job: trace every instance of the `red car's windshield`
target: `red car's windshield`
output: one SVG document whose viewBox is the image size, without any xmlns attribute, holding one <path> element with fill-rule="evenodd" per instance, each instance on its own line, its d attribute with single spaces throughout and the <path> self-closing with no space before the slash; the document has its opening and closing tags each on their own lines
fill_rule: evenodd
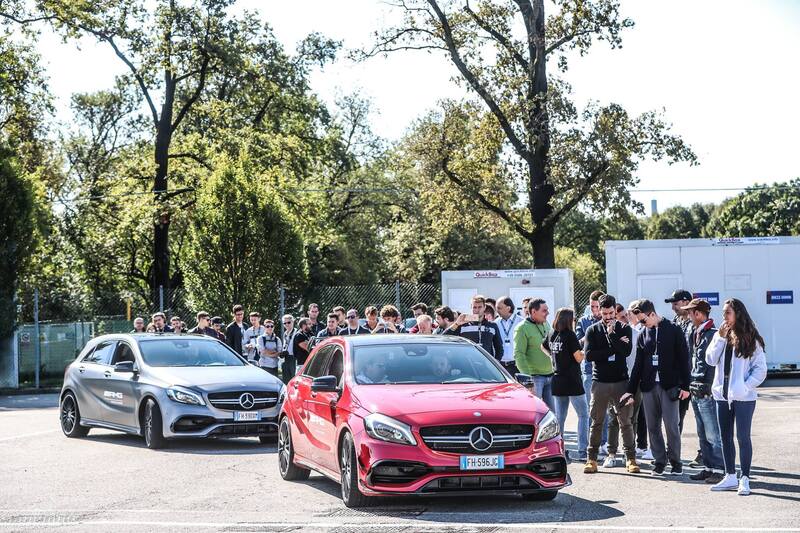
<svg viewBox="0 0 800 533">
<path fill-rule="evenodd" d="M 488 356 L 473 345 L 441 343 L 430 344 L 418 343 L 399 343 L 395 344 L 358 346 L 353 350 L 353 366 L 356 382 L 360 384 L 420 384 L 453 383 L 504 383 L 508 381 L 506 376 Z"/>
</svg>

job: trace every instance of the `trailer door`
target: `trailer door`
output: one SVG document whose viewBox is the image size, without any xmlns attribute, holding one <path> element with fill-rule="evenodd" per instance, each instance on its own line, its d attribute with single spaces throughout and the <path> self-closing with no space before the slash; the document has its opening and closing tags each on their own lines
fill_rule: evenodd
<svg viewBox="0 0 800 533">
<path fill-rule="evenodd" d="M 682 275 L 678 274 L 659 274 L 655 275 L 641 275 L 637 276 L 638 288 L 638 297 L 648 299 L 652 301 L 658 314 L 669 319 L 674 315 L 671 305 L 664 302 L 665 299 L 670 297 L 676 289 L 682 288 Z"/>
</svg>

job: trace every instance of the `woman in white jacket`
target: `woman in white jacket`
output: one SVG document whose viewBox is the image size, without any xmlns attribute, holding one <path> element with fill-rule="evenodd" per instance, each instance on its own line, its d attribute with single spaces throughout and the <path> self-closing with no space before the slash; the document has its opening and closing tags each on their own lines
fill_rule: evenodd
<svg viewBox="0 0 800 533">
<path fill-rule="evenodd" d="M 712 491 L 737 490 L 740 495 L 750 495 L 749 479 L 752 457 L 751 426 L 757 398 L 756 388 L 766 379 L 767 367 L 763 341 L 743 303 L 737 299 L 733 298 L 725 301 L 723 307 L 723 323 L 709 345 L 705 355 L 707 364 L 717 367 L 711 393 L 716 401 L 726 476 L 717 484 L 711 487 Z M 741 476 L 737 483 L 735 464 L 736 453 L 733 434 L 735 425 L 739 449 Z"/>
</svg>

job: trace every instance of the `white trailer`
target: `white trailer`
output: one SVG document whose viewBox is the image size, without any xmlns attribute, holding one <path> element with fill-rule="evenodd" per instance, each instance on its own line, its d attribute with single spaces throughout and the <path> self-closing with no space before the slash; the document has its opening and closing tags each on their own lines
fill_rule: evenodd
<svg viewBox="0 0 800 533">
<path fill-rule="evenodd" d="M 712 306 L 712 316 L 718 325 L 721 320 L 721 306 L 727 298 L 735 297 L 743 301 L 765 340 L 768 366 L 772 370 L 796 370 L 800 361 L 800 349 L 794 339 L 794 329 L 800 327 L 800 303 L 793 298 L 800 293 L 800 237 L 761 237 L 755 238 L 686 239 L 635 241 L 606 241 L 607 291 L 625 305 L 638 297 L 652 300 L 659 314 L 668 318 L 673 316 L 670 305 L 664 302 L 677 289 L 686 289 L 696 297 L 706 299 Z"/>
<path fill-rule="evenodd" d="M 492 270 L 470 271 L 442 271 L 441 275 L 442 283 L 441 287 L 443 304 L 461 312 L 470 312 L 470 301 L 473 296 L 478 294 L 495 299 L 502 296 L 509 296 L 519 311 L 523 299 L 527 297 L 544 299 L 553 313 L 558 307 L 573 307 L 573 272 L 569 269 L 537 269 L 535 270 Z"/>
</svg>

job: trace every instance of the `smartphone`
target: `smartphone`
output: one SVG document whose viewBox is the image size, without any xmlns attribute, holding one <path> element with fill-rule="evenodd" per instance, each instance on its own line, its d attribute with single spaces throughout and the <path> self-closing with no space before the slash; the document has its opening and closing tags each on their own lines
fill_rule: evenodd
<svg viewBox="0 0 800 533">
<path fill-rule="evenodd" d="M 480 321 L 480 318 L 478 314 L 464 314 L 464 319 L 468 322 L 476 322 Z"/>
</svg>

